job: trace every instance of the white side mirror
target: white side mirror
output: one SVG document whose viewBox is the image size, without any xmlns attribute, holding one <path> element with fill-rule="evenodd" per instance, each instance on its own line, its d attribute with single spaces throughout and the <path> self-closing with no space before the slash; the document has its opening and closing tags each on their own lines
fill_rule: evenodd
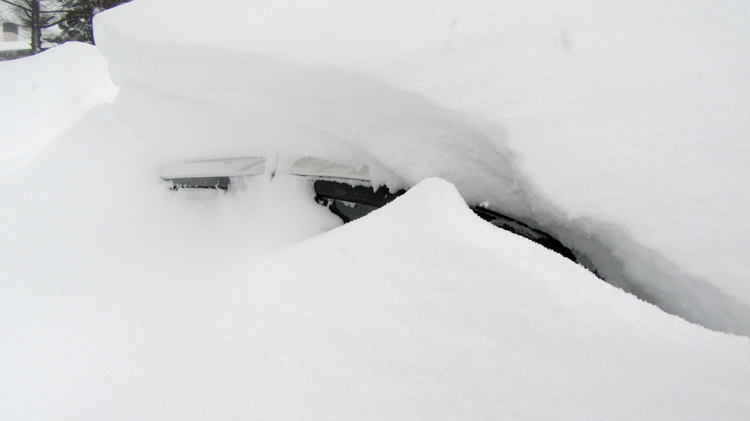
<svg viewBox="0 0 750 421">
<path fill-rule="evenodd" d="M 359 180 L 364 181 L 371 181 L 369 173 L 369 168 L 365 166 L 358 170 L 353 166 L 331 162 L 323 159 L 309 157 L 299 159 L 291 166 L 290 170 L 291 174 L 301 176 L 324 177 Z"/>
<path fill-rule="evenodd" d="M 259 175 L 265 173 L 265 158 L 259 157 L 243 157 L 241 158 L 231 158 L 200 160 L 169 165 L 161 168 L 160 175 L 162 179 L 173 182 L 177 187 L 210 187 L 227 189 L 230 177 Z"/>
</svg>

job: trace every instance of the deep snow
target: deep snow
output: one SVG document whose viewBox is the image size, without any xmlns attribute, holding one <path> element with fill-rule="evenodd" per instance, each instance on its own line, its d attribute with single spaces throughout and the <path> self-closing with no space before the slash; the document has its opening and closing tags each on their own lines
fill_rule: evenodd
<svg viewBox="0 0 750 421">
<path fill-rule="evenodd" d="M 2 128 L 0 132 L 0 174 L 7 172 L 32 158 L 63 133 L 67 128 L 79 121 L 92 106 L 104 102 L 113 102 L 117 91 L 107 74 L 106 62 L 94 47 L 78 43 L 69 43 L 37 56 L 2 63 L 2 76 L 0 80 L 0 115 L 2 119 Z"/>
<path fill-rule="evenodd" d="M 437 176 L 452 182 L 470 204 L 484 203 L 554 234 L 569 246 L 584 252 L 607 281 L 686 319 L 718 330 L 750 334 L 750 220 L 750 184 L 747 111 L 750 35 L 745 24 L 750 12 L 744 2 L 616 2 L 605 5 L 579 0 L 537 3 L 432 1 L 394 2 L 293 1 L 253 3 L 239 2 L 218 10 L 210 1 L 137 1 L 98 17 L 95 30 L 99 47 L 109 61 L 112 78 L 121 89 L 115 112 L 118 119 L 129 124 L 164 164 L 186 159 L 249 155 L 314 156 L 371 168 L 376 179 L 393 188 L 416 185 L 421 179 Z"/>
<path fill-rule="evenodd" d="M 105 72 L 105 62 L 93 47 L 70 44 L 29 59 L 1 64 L 0 185 L 0 414 L 7 419 L 489 418 L 598 419 L 743 419 L 750 409 L 750 339 L 707 330 L 670 315 L 611 286 L 554 253 L 478 220 L 464 204 L 483 202 L 550 231 L 589 256 L 609 281 L 659 304 L 664 309 L 717 330 L 749 333 L 746 292 L 748 183 L 746 136 L 746 30 L 747 5 L 736 3 L 563 3 L 335 2 L 232 3 L 231 16 L 203 1 L 140 0 L 97 17 L 97 40 L 119 94 Z M 375 180 L 391 187 L 414 187 L 396 202 L 347 226 L 314 201 L 310 181 L 288 174 L 292 162 L 310 155 L 360 167 L 367 165 Z M 159 177 L 160 166 L 180 160 L 225 156 L 264 156 L 267 173 L 243 179 L 229 192 L 171 190 Z"/>
<path fill-rule="evenodd" d="M 454 187 L 441 179 L 426 179 L 400 199 L 362 219 L 341 228 L 339 219 L 313 201 L 309 182 L 277 168 L 277 174 L 250 177 L 229 193 L 172 191 L 154 175 L 155 159 L 147 144 L 113 117 L 113 106 L 100 105 L 32 161 L 4 176 L 4 199 L 0 204 L 0 230 L 3 235 L 2 271 L 0 408 L 7 419 L 293 419 L 543 418 L 548 419 L 744 419 L 750 390 L 750 339 L 710 331 L 681 320 L 612 287 L 557 254 L 483 222 L 468 209 Z"/>
</svg>

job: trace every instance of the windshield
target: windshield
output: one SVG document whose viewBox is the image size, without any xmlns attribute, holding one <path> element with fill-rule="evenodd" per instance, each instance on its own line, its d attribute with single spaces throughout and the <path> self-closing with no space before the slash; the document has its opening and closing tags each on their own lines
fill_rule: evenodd
<svg viewBox="0 0 750 421">
<path fill-rule="evenodd" d="M 330 208 L 333 212 L 340 216 L 346 222 L 352 221 L 365 216 L 377 208 L 378 207 L 341 200 L 332 200 Z"/>
</svg>

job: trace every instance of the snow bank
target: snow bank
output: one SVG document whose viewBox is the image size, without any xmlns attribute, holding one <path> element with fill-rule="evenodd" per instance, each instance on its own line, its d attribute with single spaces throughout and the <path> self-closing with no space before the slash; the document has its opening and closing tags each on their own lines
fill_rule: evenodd
<svg viewBox="0 0 750 421">
<path fill-rule="evenodd" d="M 685 318 L 719 330 L 750 333 L 750 257 L 750 193 L 747 104 L 750 36 L 746 23 L 750 10 L 744 2 L 614 2 L 603 6 L 589 1 L 537 2 L 365 1 L 361 2 L 328 1 L 236 2 L 217 8 L 211 1 L 139 0 L 98 16 L 96 24 L 97 43 L 110 62 L 111 75 L 121 90 L 115 114 L 148 143 L 161 164 L 191 158 L 249 154 L 271 156 L 317 156 L 372 168 L 377 179 L 391 187 L 411 186 L 428 177 L 439 176 L 452 182 L 470 204 L 481 202 L 554 233 L 567 244 L 585 253 L 608 281 Z"/>
<path fill-rule="evenodd" d="M 68 128 L 81 119 L 90 108 L 102 102 L 113 102 L 117 90 L 108 77 L 106 62 L 94 46 L 78 43 L 67 43 L 62 46 L 31 57 L 0 63 L 0 115 L 3 123 L 0 129 L 0 174 L 11 170 L 32 158 Z"/>
<path fill-rule="evenodd" d="M 280 163 L 273 178 L 268 174 L 248 178 L 228 193 L 169 191 L 156 175 L 159 158 L 150 144 L 115 119 L 115 106 L 104 104 L 93 109 L 37 157 L 2 177 L 0 279 L 0 409 L 6 419 L 344 419 L 569 418 L 586 419 L 743 419 L 748 410 L 750 339 L 710 331 L 683 321 L 606 284 L 555 253 L 489 225 L 472 214 L 454 187 L 442 180 L 426 179 L 392 204 L 346 226 L 315 202 L 309 181 L 292 175 Z"/>
<path fill-rule="evenodd" d="M 609 281 L 688 319 L 718 329 L 748 332 L 743 285 L 730 275 L 744 267 L 740 248 L 727 252 L 720 279 L 706 272 L 717 256 L 708 251 L 691 266 L 674 257 L 682 253 L 745 245 L 745 172 L 725 181 L 721 172 L 736 169 L 726 155 L 745 156 L 744 145 L 728 141 L 707 152 L 694 125 L 711 122 L 717 136 L 747 133 L 736 113 L 743 109 L 739 71 L 747 57 L 723 48 L 707 53 L 711 31 L 676 41 L 688 22 L 695 28 L 714 18 L 726 44 L 742 38 L 730 23 L 745 17 L 744 5 L 726 16 L 724 3 L 703 17 L 700 4 L 654 15 L 669 4 L 596 7 L 570 1 L 561 6 L 439 3 L 314 3 L 236 4 L 231 16 L 210 9 L 208 2 L 136 1 L 98 17 L 97 38 L 120 90 L 115 103 L 94 105 L 75 123 L 60 117 L 73 109 L 83 113 L 86 93 L 100 92 L 104 62 L 88 46 L 64 46 L 33 58 L 0 65 L 10 93 L 3 102 L 29 101 L 17 118 L 4 119 L 4 151 L 23 151 L 1 162 L 0 243 L 0 413 L 4 419 L 216 419 L 295 418 L 744 419 L 750 408 L 750 339 L 711 331 L 670 315 L 611 286 L 554 253 L 479 220 L 463 203 L 481 201 L 547 228 L 591 258 Z M 395 202 L 347 226 L 314 201 L 310 181 L 288 174 L 292 161 L 305 154 L 368 167 L 380 183 L 414 187 Z M 635 49 L 641 53 L 693 40 L 697 59 L 708 53 L 712 60 L 685 67 L 686 50 L 660 63 L 647 54 L 643 66 L 663 64 L 662 82 L 699 67 L 712 83 L 689 85 L 645 95 L 658 82 L 646 73 L 610 73 L 608 49 L 591 43 L 649 36 L 661 16 L 665 35 Z M 267 158 L 266 174 L 237 181 L 237 188 L 226 192 L 173 192 L 158 176 L 159 166 L 179 159 L 260 154 Z M 702 168 L 705 179 L 662 180 L 660 197 L 647 181 L 658 171 L 644 155 L 660 148 L 631 135 L 640 127 L 653 139 L 671 139 L 677 151 L 659 163 L 668 171 Z M 72 73 L 34 98 L 14 89 L 80 58 L 92 85 Z M 710 91 L 719 96 L 716 112 L 700 109 L 681 121 L 658 101 Z M 688 205 L 675 210 L 671 202 L 708 187 L 719 192 L 699 204 L 712 212 L 707 217 Z M 670 231 L 642 232 L 672 217 L 679 235 L 695 233 L 696 242 L 677 247 Z M 579 12 L 583 26 L 549 30 Z M 581 93 L 596 74 L 613 78 Z M 698 150 L 706 152 L 701 161 L 684 158 Z M 223 17 L 221 31 L 203 30 Z M 686 222 L 689 218 L 707 223 L 704 230 Z M 448 45 L 439 36 L 462 33 Z M 49 121 L 32 117 L 43 106 Z M 719 79 L 732 87 L 711 90 Z M 636 50 L 619 49 L 625 60 Z M 558 102 L 570 93 L 570 108 Z M 590 64 L 598 71 L 576 73 Z"/>
</svg>

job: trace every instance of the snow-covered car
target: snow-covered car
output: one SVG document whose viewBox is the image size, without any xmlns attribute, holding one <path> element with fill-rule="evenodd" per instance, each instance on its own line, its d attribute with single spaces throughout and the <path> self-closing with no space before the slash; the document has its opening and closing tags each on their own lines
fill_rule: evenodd
<svg viewBox="0 0 750 421">
<path fill-rule="evenodd" d="M 25 59 L 0 64 L 0 419 L 277 420 L 423 419 L 746 420 L 750 409 L 750 338 L 749 283 L 750 259 L 748 118 L 750 43 L 745 42 L 750 11 L 741 0 L 698 2 L 562 2 L 322 0 L 267 2 L 191 0 L 136 0 L 94 17 L 95 45 L 68 43 Z M 575 253 L 578 264 L 540 244 L 548 235 Z M 167 168 L 171 163 L 222 157 L 247 157 L 198 162 Z"/>
<path fill-rule="evenodd" d="M 373 186 L 366 166 L 359 169 L 349 165 L 331 162 L 320 158 L 307 157 L 296 160 L 289 170 L 292 175 L 312 178 L 316 202 L 326 207 L 346 223 L 363 217 L 373 211 L 386 205 L 405 193 L 405 188 L 392 193 L 386 186 Z M 161 168 L 160 173 L 162 179 L 171 182 L 173 189 L 186 188 L 212 188 L 226 190 L 230 187 L 232 178 L 259 175 L 265 173 L 265 157 L 241 157 L 197 160 L 173 164 Z M 483 206 L 473 206 L 472 210 L 476 215 L 495 226 L 525 238 L 556 252 L 573 261 L 577 261 L 575 254 L 551 235 L 508 216 Z"/>
</svg>

